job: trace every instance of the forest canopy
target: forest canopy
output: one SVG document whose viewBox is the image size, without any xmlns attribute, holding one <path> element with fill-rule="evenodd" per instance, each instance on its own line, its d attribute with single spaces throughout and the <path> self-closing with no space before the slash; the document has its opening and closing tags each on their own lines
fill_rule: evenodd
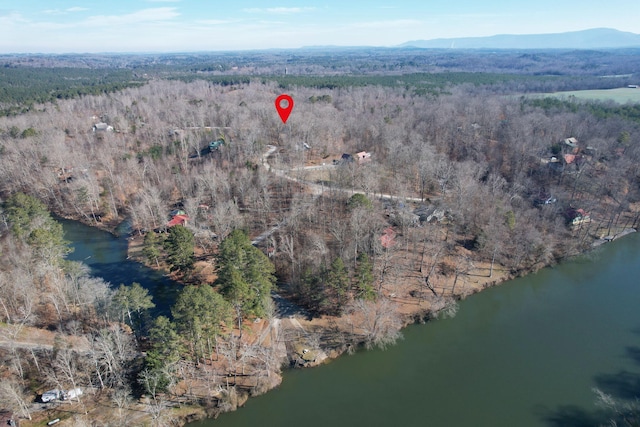
<svg viewBox="0 0 640 427">
<path fill-rule="evenodd" d="M 45 68 L 0 66 L 0 115 L 7 115 L 25 112 L 35 104 L 54 103 L 58 100 L 76 98 L 85 95 L 96 95 L 115 92 L 124 88 L 138 86 L 144 83 L 146 79 L 136 78 L 131 70 L 103 69 L 99 70 L 82 68 Z"/>
</svg>

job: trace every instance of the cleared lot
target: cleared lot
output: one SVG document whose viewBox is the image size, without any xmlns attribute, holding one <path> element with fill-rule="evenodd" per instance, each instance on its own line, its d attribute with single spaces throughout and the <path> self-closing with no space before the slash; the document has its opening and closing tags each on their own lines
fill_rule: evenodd
<svg viewBox="0 0 640 427">
<path fill-rule="evenodd" d="M 616 88 L 618 89 L 598 90 L 568 91 L 564 92 L 557 92 L 550 94 L 538 95 L 542 97 L 552 96 L 556 97 L 563 98 L 575 97 L 579 99 L 603 101 L 613 101 L 622 104 L 629 102 L 634 103 L 640 103 L 640 88 Z"/>
</svg>

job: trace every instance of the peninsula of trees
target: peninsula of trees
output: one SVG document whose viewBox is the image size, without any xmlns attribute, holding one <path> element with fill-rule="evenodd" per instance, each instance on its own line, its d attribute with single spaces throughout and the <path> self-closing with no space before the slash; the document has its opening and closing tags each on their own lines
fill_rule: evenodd
<svg viewBox="0 0 640 427">
<path fill-rule="evenodd" d="M 277 384 L 282 364 L 308 365 L 360 345 L 384 347 L 396 341 L 403 324 L 456 310 L 455 300 L 503 280 L 541 268 L 636 228 L 640 219 L 640 105 L 546 97 L 531 93 L 567 89 L 627 87 L 640 80 L 629 68 L 639 56 L 626 51 L 580 52 L 455 52 L 406 50 L 395 52 L 335 52 L 235 54 L 160 60 L 143 57 L 87 57 L 80 69 L 76 57 L 0 57 L 0 163 L 0 401 L 25 420 L 39 416 L 33 400 L 45 390 L 83 388 L 97 397 L 77 397 L 76 425 L 89 425 L 92 417 L 105 417 L 110 425 L 133 425 L 141 412 L 155 425 L 168 425 L 191 414 L 233 409 L 249 394 L 261 393 Z M 131 256 L 180 280 L 182 288 L 168 315 L 157 315 L 152 295 L 138 283 L 109 283 L 91 275 L 86 265 L 65 260 L 70 246 L 50 212 L 112 231 L 125 220 L 131 225 Z M 276 97 L 286 91 L 296 104 L 285 126 L 272 107 Z M 97 401 L 116 409 L 98 416 Z M 35 74 L 40 85 L 27 84 Z"/>
</svg>

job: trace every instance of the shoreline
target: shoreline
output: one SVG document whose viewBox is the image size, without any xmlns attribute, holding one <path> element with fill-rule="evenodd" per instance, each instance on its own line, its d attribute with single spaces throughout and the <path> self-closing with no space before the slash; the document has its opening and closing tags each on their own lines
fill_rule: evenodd
<svg viewBox="0 0 640 427">
<path fill-rule="evenodd" d="M 218 407 L 221 397 L 212 395 L 208 397 L 210 404 L 198 404 L 188 403 L 178 395 L 173 399 L 176 406 L 172 405 L 166 408 L 177 417 L 176 421 L 183 425 L 196 421 L 217 417 L 221 413 L 233 411 L 244 405 L 249 398 L 265 393 L 276 388 L 283 382 L 283 370 L 314 367 L 333 361 L 345 353 L 349 354 L 359 349 L 369 347 L 367 341 L 357 334 L 344 335 L 348 338 L 339 346 L 319 340 L 316 348 L 311 349 L 315 356 L 310 360 L 305 359 L 301 349 L 311 346 L 287 346 L 283 342 L 279 350 L 281 362 L 278 369 L 272 372 L 273 376 L 268 384 L 263 384 L 260 389 L 250 389 L 240 386 L 233 394 L 232 404 Z M 392 285 L 386 284 L 382 287 L 383 299 L 392 301 L 401 319 L 401 330 L 412 324 L 423 323 L 438 319 L 442 311 L 448 308 L 441 299 L 434 301 L 429 294 L 411 295 L 411 291 L 424 289 L 416 283 L 416 277 L 399 275 L 396 279 L 405 283 Z M 489 267 L 487 262 L 476 264 L 475 269 L 457 279 L 459 284 L 451 299 L 458 301 L 486 289 L 503 284 L 508 281 L 554 265 L 558 260 L 554 260 L 544 265 L 538 264 L 527 270 L 512 274 L 503 267 L 496 264 L 493 269 L 493 277 L 488 274 Z M 348 314 L 339 317 L 323 316 L 309 319 L 297 313 L 285 318 L 277 318 L 277 328 L 280 332 L 300 328 L 306 333 L 338 326 L 344 329 L 351 325 L 347 320 Z M 133 260 L 157 270 L 163 269 L 142 262 L 140 250 L 142 238 L 135 235 L 127 237 L 122 235 L 118 237 L 127 239 L 127 255 Z M 572 254 L 562 259 L 569 259 L 589 251 L 605 243 L 613 241 L 635 232 L 637 230 L 628 228 L 616 233 L 612 239 L 603 238 L 598 239 L 579 253 Z M 117 236 L 114 229 L 119 225 L 112 222 L 108 225 L 87 224 L 77 218 L 64 217 L 102 230 Z M 273 327 L 271 321 L 261 320 L 254 332 L 259 335 Z M 141 401 L 134 404 L 130 410 L 140 411 Z M 206 402 L 206 398 L 202 396 L 197 401 Z M 399 286 L 403 292 L 397 292 Z M 112 223 L 114 228 L 108 229 Z"/>
<path fill-rule="evenodd" d="M 439 319 L 439 314 L 446 308 L 444 307 L 435 310 L 431 307 L 423 307 L 404 314 L 401 330 L 409 326 L 416 324 L 422 324 Z M 314 368 L 329 363 L 344 355 L 345 353 L 350 354 L 359 349 L 366 348 L 366 343 L 363 341 L 355 341 L 350 343 L 346 343 L 344 348 L 340 351 L 336 351 L 327 353 L 325 358 L 317 363 L 303 364 L 293 366 L 283 367 L 283 371 L 294 369 L 309 368 Z M 460 301 L 470 296 L 483 290 L 502 285 L 507 282 L 520 277 L 524 277 L 545 268 L 549 268 L 554 266 L 557 262 L 551 262 L 547 264 L 516 275 L 508 274 L 492 281 L 486 281 L 481 288 L 471 293 L 456 295 L 456 301 Z M 207 415 L 201 418 L 190 418 L 185 420 L 183 426 L 189 423 L 206 419 L 216 419 L 219 414 L 234 411 L 242 407 L 252 395 L 246 394 L 242 400 L 242 404 L 239 404 L 230 411 L 216 411 L 215 414 Z M 638 231 L 631 228 L 617 234 L 615 239 L 608 240 L 604 240 L 603 243 L 611 242 Z M 591 249 L 601 245 L 594 246 L 583 252 L 569 256 L 559 262 L 571 259 L 577 256 L 588 253 Z M 271 388 L 263 391 L 266 393 L 278 387 L 284 379 L 282 373 L 279 373 L 280 381 Z"/>
<path fill-rule="evenodd" d="M 312 368 L 326 364 L 346 354 L 350 354 L 360 349 L 369 347 L 366 340 L 357 336 L 350 336 L 351 340 L 345 341 L 339 348 L 325 341 L 320 341 L 316 348 L 311 349 L 315 357 L 310 360 L 305 360 L 302 347 L 312 347 L 308 345 L 282 345 L 279 351 L 281 364 L 277 372 L 271 372 L 278 378 L 270 386 L 257 392 L 242 390 L 236 390 L 237 398 L 235 404 L 222 410 L 220 408 L 203 406 L 193 407 L 193 411 L 183 417 L 183 425 L 196 421 L 211 418 L 215 419 L 219 414 L 236 410 L 244 405 L 249 398 L 266 393 L 278 387 L 283 380 L 282 372 L 289 369 Z M 424 323 L 438 319 L 442 312 L 450 308 L 443 297 L 439 300 L 433 302 L 429 295 L 418 297 L 410 296 L 411 291 L 420 288 L 413 277 L 406 277 L 408 283 L 402 296 L 386 290 L 385 299 L 392 301 L 401 319 L 400 331 L 413 324 Z M 515 275 L 508 272 L 503 266 L 494 265 L 492 277 L 470 274 L 460 278 L 457 292 L 449 299 L 454 303 L 483 290 L 500 285 L 515 278 L 526 275 L 554 264 L 550 263 L 543 266 L 538 265 L 529 271 Z M 277 318 L 279 333 L 296 328 L 317 333 L 318 329 L 327 331 L 331 327 L 346 328 L 348 324 L 348 315 L 338 316 L 322 316 L 309 319 L 300 314 L 294 314 L 286 318 Z M 128 240 L 128 257 L 137 262 L 141 262 L 151 268 L 158 270 L 165 270 L 144 262 L 141 257 L 142 237 L 136 236 Z M 266 323 L 257 331 L 258 335 L 265 332 L 270 326 Z M 488 261 L 478 268 L 478 272 L 489 269 Z M 453 276 L 446 279 L 454 280 Z M 403 277 L 398 278 L 401 282 Z"/>
<path fill-rule="evenodd" d="M 628 228 L 624 229 L 619 233 L 613 235 L 609 235 L 601 238 L 592 243 L 592 247 L 597 247 L 602 245 L 608 243 L 612 242 L 630 234 L 637 232 L 637 230 L 633 228 Z"/>
</svg>

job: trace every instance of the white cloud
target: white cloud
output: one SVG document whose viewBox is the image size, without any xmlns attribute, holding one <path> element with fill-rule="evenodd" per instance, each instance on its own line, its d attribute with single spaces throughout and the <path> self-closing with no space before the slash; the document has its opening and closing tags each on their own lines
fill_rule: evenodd
<svg viewBox="0 0 640 427">
<path fill-rule="evenodd" d="M 236 20 L 232 20 L 214 19 L 208 19 L 206 20 L 200 20 L 196 21 L 197 24 L 206 25 L 223 25 L 236 23 L 241 21 Z"/>
<path fill-rule="evenodd" d="M 0 38 L 3 32 L 1 27 L 13 27 L 30 35 L 40 33 L 40 41 L 49 38 L 56 40 L 61 39 L 67 35 L 72 38 L 77 36 L 76 30 L 81 29 L 85 32 L 83 38 L 87 35 L 86 31 L 94 32 L 101 31 L 107 38 L 118 38 L 120 33 L 126 29 L 133 28 L 139 31 L 142 25 L 157 27 L 160 23 L 167 25 L 173 24 L 173 19 L 181 15 L 174 8 L 169 7 L 143 9 L 132 13 L 120 15 L 95 15 L 69 22 L 43 21 L 29 21 L 16 14 L 4 18 L 0 17 Z M 128 43 L 127 39 L 123 39 L 124 45 Z M 167 27 L 167 31 L 171 28 Z M 162 32 L 159 34 L 167 34 Z"/>
<path fill-rule="evenodd" d="M 243 9 L 244 12 L 249 13 L 255 13 L 278 14 L 295 14 L 312 11 L 316 9 L 315 7 L 274 7 L 272 8 L 247 8 Z"/>
<path fill-rule="evenodd" d="M 85 26 L 109 26 L 128 25 L 163 21 L 167 21 L 180 16 L 176 8 L 170 7 L 163 7 L 159 8 L 153 8 L 140 10 L 129 14 L 121 15 L 98 15 L 89 17 L 81 24 Z"/>
<path fill-rule="evenodd" d="M 42 13 L 49 15 L 67 15 L 65 14 L 80 12 L 89 10 L 88 8 L 80 7 L 71 7 L 63 10 L 57 9 L 50 9 L 42 11 Z"/>
<path fill-rule="evenodd" d="M 52 15 L 60 15 L 65 14 L 65 12 L 61 10 L 57 9 L 50 9 L 42 11 L 43 14 Z"/>
<path fill-rule="evenodd" d="M 4 26 L 11 25 L 28 23 L 29 21 L 23 17 L 20 13 L 15 12 L 11 12 L 6 14 L 0 14 L 0 25 Z"/>
</svg>

